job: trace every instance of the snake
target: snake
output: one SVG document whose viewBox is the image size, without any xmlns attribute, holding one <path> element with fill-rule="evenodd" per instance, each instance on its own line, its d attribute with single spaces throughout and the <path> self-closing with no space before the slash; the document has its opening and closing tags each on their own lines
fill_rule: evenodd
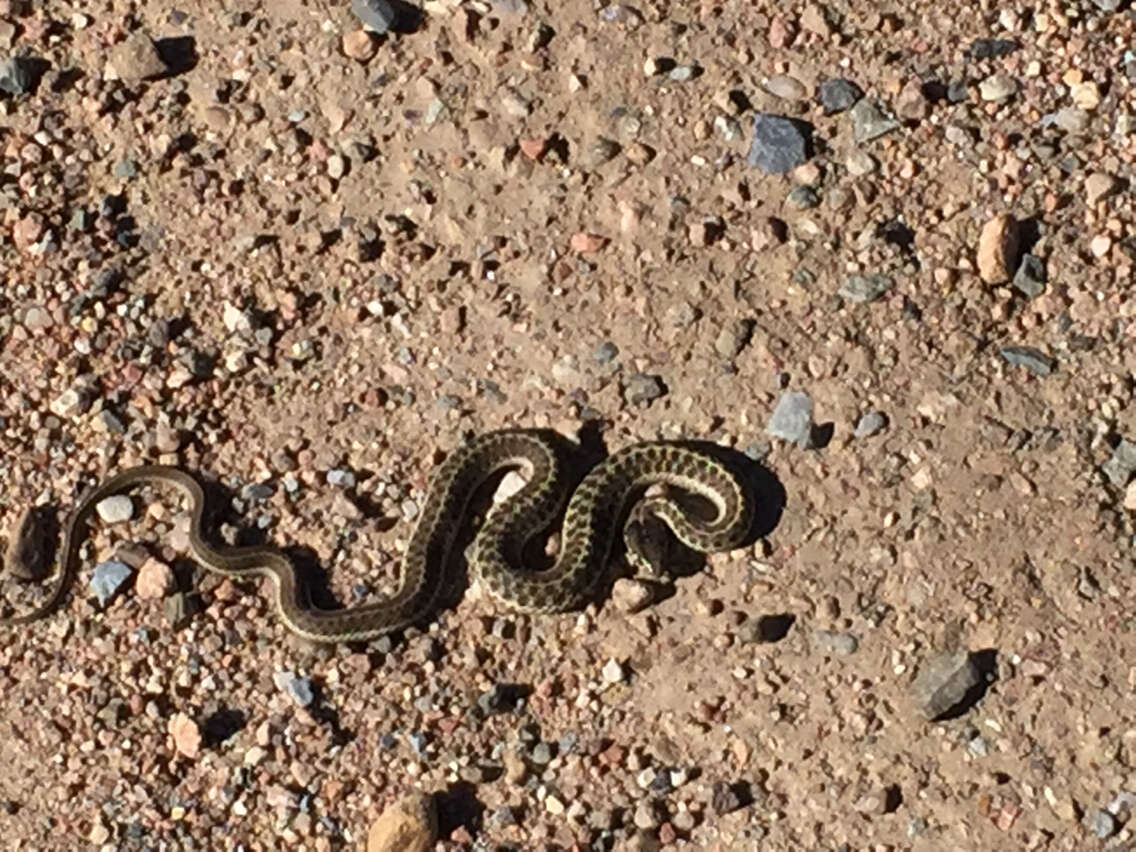
<svg viewBox="0 0 1136 852">
<path fill-rule="evenodd" d="M 504 608 L 523 613 L 557 613 L 582 608 L 609 577 L 608 566 L 622 528 L 630 562 L 645 559 L 641 536 L 632 533 L 649 521 L 665 524 L 683 545 L 702 554 L 738 548 L 752 526 L 753 505 L 740 478 L 710 452 L 676 442 L 651 441 L 628 445 L 594 465 L 573 489 L 566 483 L 564 465 L 553 433 L 517 428 L 488 432 L 469 439 L 450 452 L 434 470 L 418 520 L 402 557 L 397 589 L 385 598 L 348 608 L 324 609 L 313 606 L 308 589 L 288 556 L 270 545 L 214 546 L 203 535 L 206 495 L 196 476 L 177 466 L 147 465 L 128 468 L 93 486 L 80 498 L 64 526 L 59 568 L 44 601 L 31 612 L 0 618 L 0 625 L 23 625 L 41 618 L 58 606 L 80 559 L 82 534 L 103 499 L 145 485 L 172 485 L 184 492 L 192 506 L 187 546 L 193 559 L 209 571 L 232 578 L 265 577 L 272 582 L 274 612 L 288 630 L 313 643 L 363 642 L 411 626 L 436 607 L 444 587 L 445 568 L 474 497 L 485 485 L 508 470 L 520 470 L 526 482 L 517 493 L 491 509 L 473 540 L 470 574 Z M 533 571 L 519 567 L 524 548 L 538 533 L 548 530 L 562 514 L 560 545 L 553 565 Z M 710 503 L 713 518 L 677 499 L 667 489 L 679 489 Z M 650 496 L 649 487 L 661 486 L 665 494 Z"/>
</svg>

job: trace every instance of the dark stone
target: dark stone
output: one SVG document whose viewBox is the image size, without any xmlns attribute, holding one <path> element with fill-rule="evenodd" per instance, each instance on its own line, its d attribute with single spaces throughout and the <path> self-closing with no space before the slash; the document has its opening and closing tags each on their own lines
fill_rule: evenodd
<svg viewBox="0 0 1136 852">
<path fill-rule="evenodd" d="M 969 52 L 970 57 L 977 60 L 1003 57 L 1017 50 L 1021 45 L 1014 39 L 979 38 L 972 41 Z"/>
<path fill-rule="evenodd" d="M 1054 360 L 1035 347 L 1011 345 L 1002 347 L 1001 352 L 1002 357 L 1012 365 L 1024 367 L 1032 373 L 1039 376 L 1049 376 L 1056 367 Z"/>
<path fill-rule="evenodd" d="M 810 155 L 812 126 L 805 122 L 766 113 L 760 113 L 754 116 L 753 129 L 753 140 L 748 157 L 748 164 L 770 174 L 782 174 L 807 161 Z"/>
<path fill-rule="evenodd" d="M 821 82 L 818 91 L 818 99 L 826 115 L 842 112 L 850 108 L 863 97 L 863 91 L 854 82 L 841 78 Z"/>
</svg>

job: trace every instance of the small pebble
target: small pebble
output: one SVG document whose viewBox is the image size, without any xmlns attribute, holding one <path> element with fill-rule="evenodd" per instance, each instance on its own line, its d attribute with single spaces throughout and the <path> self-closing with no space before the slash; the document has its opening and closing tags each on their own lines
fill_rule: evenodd
<svg viewBox="0 0 1136 852">
<path fill-rule="evenodd" d="M 826 115 L 831 115 L 848 110 L 863 97 L 863 91 L 852 81 L 845 79 L 833 79 L 822 82 L 818 89 L 818 99 L 821 104 Z"/>
<path fill-rule="evenodd" d="M 134 505 L 132 499 L 126 495 L 113 495 L 104 499 L 97 504 L 96 510 L 100 518 L 104 523 L 111 524 L 121 523 L 131 520 L 134 514 Z"/>
<path fill-rule="evenodd" d="M 849 633 L 838 633 L 825 630 L 816 630 L 813 635 L 815 641 L 821 646 L 841 656 L 849 656 L 858 650 L 859 642 L 856 636 Z"/>
<path fill-rule="evenodd" d="M 273 679 L 278 689 L 284 692 L 300 707 L 306 707 L 312 704 L 314 697 L 311 681 L 307 678 L 298 677 L 291 671 L 280 671 L 273 674 Z"/>
<path fill-rule="evenodd" d="M 766 434 L 798 444 L 802 449 L 810 446 L 814 427 L 813 416 L 813 402 L 807 393 L 795 391 L 785 391 L 781 396 L 765 428 Z"/>
<path fill-rule="evenodd" d="M 396 15 L 395 10 L 387 0 L 351 0 L 350 8 L 355 17 L 372 31 L 378 34 L 384 34 L 395 21 Z"/>
<path fill-rule="evenodd" d="M 1034 347 L 1010 345 L 1001 347 L 1000 353 L 1003 358 L 1012 365 L 1025 367 L 1029 372 L 1042 377 L 1050 375 L 1055 367 L 1055 361 L 1040 350 Z"/>
<path fill-rule="evenodd" d="M 100 607 L 105 608 L 109 602 L 132 574 L 132 569 L 124 562 L 114 560 L 98 563 L 95 567 L 89 584 L 98 601 Z"/>
<path fill-rule="evenodd" d="M 807 161 L 810 151 L 812 127 L 806 123 L 776 115 L 759 113 L 753 119 L 753 140 L 748 157 L 748 164 L 770 174 L 782 174 Z"/>
<path fill-rule="evenodd" d="M 982 677 L 967 650 L 959 649 L 937 655 L 923 664 L 910 690 L 917 706 L 925 718 L 932 721 L 946 713 L 962 702 L 971 690 L 982 682 Z"/>
<path fill-rule="evenodd" d="M 869 437 L 876 434 L 886 427 L 888 421 L 886 416 L 881 412 L 872 410 L 864 413 L 857 422 L 854 429 L 854 437 L 858 439 Z"/>
<path fill-rule="evenodd" d="M 614 684 L 619 683 L 625 680 L 626 674 L 623 665 L 613 658 L 604 665 L 601 673 L 604 683 L 609 684 Z"/>
<path fill-rule="evenodd" d="M 890 290 L 894 285 L 893 279 L 888 276 L 880 274 L 872 274 L 870 275 L 852 275 L 846 278 L 838 292 L 843 297 L 855 303 L 867 303 L 878 299 Z"/>
</svg>

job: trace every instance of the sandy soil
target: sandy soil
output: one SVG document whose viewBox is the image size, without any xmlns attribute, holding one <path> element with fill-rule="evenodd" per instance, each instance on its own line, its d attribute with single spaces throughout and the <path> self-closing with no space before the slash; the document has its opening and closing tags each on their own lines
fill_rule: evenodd
<svg viewBox="0 0 1136 852">
<path fill-rule="evenodd" d="M 292 640 L 271 611 L 267 588 L 218 581 L 185 560 L 185 506 L 162 494 L 133 494 L 130 523 L 97 525 L 82 571 L 60 612 L 10 634 L 0 650 L 0 834 L 7 849 L 359 849 L 382 809 L 417 789 L 433 796 L 441 849 L 1130 849 L 1136 841 L 1135 485 L 1122 440 L 1136 441 L 1133 156 L 1136 15 L 1105 0 L 1030 5 L 722 2 L 595 4 L 578 0 L 438 0 L 385 35 L 364 34 L 347 3 L 249 2 L 230 12 L 201 1 L 0 2 L 0 50 L 31 82 L 0 76 L 0 532 L 11 536 L 27 506 L 69 508 L 85 486 L 138 462 L 178 463 L 217 483 L 231 499 L 221 534 L 271 542 L 322 567 L 330 596 L 349 606 L 389 589 L 435 462 L 469 433 L 514 425 L 555 429 L 601 454 L 647 438 L 688 438 L 735 448 L 758 473 L 763 525 L 752 547 L 712 557 L 646 610 L 631 613 L 634 585 L 578 614 L 514 617 L 471 592 L 418 628 L 365 647 L 314 651 Z M 808 157 L 783 174 L 749 164 L 755 114 L 788 117 L 812 127 Z M 807 393 L 817 430 L 806 447 L 766 431 L 784 392 Z M 841 77 L 856 83 L 873 113 L 821 106 L 820 85 Z M 104 605 L 89 582 L 117 561 L 129 578 Z M 848 296 L 849 277 L 886 276 L 887 291 L 868 301 Z M 17 611 L 43 592 L 7 577 L 0 589 Z M 1027 253 L 1045 270 L 1035 288 L 1018 273 Z M 884 414 L 884 429 L 856 437 L 864 413 Z M 927 704 L 962 702 L 933 722 Z"/>
</svg>

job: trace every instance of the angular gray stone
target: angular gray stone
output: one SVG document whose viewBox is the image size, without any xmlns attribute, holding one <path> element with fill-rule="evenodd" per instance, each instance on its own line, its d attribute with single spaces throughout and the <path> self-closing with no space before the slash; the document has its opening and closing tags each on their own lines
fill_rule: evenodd
<svg viewBox="0 0 1136 852">
<path fill-rule="evenodd" d="M 886 416 L 881 412 L 872 410 L 864 413 L 857 422 L 853 434 L 855 438 L 859 439 L 869 437 L 879 432 L 886 427 L 888 421 Z"/>
<path fill-rule="evenodd" d="M 804 448 L 810 445 L 814 426 L 813 417 L 813 402 L 807 393 L 795 391 L 786 391 L 781 396 L 766 426 L 766 433 L 774 437 L 793 442 Z"/>
<path fill-rule="evenodd" d="M 113 560 L 99 563 L 95 567 L 89 585 L 99 603 L 100 607 L 105 607 L 132 574 L 132 569 L 124 562 Z"/>
<path fill-rule="evenodd" d="M 895 119 L 884 112 L 881 107 L 867 99 L 860 99 L 852 108 L 850 114 L 852 119 L 854 140 L 859 144 L 882 136 L 900 127 L 900 123 Z"/>
<path fill-rule="evenodd" d="M 274 674 L 273 679 L 277 688 L 289 695 L 296 704 L 301 707 L 308 707 L 314 700 L 314 695 L 311 683 L 309 679 L 296 676 L 292 671 L 279 671 Z"/>
<path fill-rule="evenodd" d="M 860 303 L 870 302 L 880 297 L 894 286 L 894 281 L 888 276 L 880 274 L 872 274 L 870 275 L 852 275 L 845 280 L 838 292 L 843 297 L 853 302 Z"/>
<path fill-rule="evenodd" d="M 1044 290 L 1047 277 L 1045 265 L 1041 258 L 1028 253 L 1022 255 L 1021 261 L 1013 279 L 1013 286 L 1029 298 L 1034 298 L 1041 294 Z"/>
<path fill-rule="evenodd" d="M 632 376 L 627 380 L 623 393 L 625 400 L 632 404 L 648 403 L 665 395 L 666 388 L 659 376 L 639 373 Z"/>
<path fill-rule="evenodd" d="M 754 115 L 753 128 L 753 140 L 748 157 L 748 164 L 770 174 L 783 174 L 808 160 L 812 127 L 806 123 L 781 116 L 765 113 Z"/>
<path fill-rule="evenodd" d="M 982 676 L 966 648 L 941 653 L 924 663 L 911 688 L 911 692 L 917 706 L 924 717 L 932 722 L 962 702 L 969 691 L 982 682 Z"/>
<path fill-rule="evenodd" d="M 820 84 L 818 91 L 818 100 L 822 106 L 826 115 L 842 112 L 850 108 L 863 97 L 863 91 L 854 82 L 841 78 L 826 81 Z"/>
<path fill-rule="evenodd" d="M 1100 839 L 1106 839 L 1112 836 L 1117 830 L 1117 820 L 1112 814 L 1105 810 L 1095 808 L 1085 813 L 1084 822 L 1087 829 Z"/>
<path fill-rule="evenodd" d="M 1000 351 L 1003 358 L 1012 365 L 1024 367 L 1032 373 L 1039 376 L 1049 376 L 1056 367 L 1054 360 L 1035 347 L 1011 345 L 1002 347 Z"/>
<path fill-rule="evenodd" d="M 1121 488 L 1125 487 L 1136 470 L 1136 444 L 1122 438 L 1113 451 L 1109 459 L 1102 466 L 1102 471 L 1113 485 Z"/>
<path fill-rule="evenodd" d="M 385 34 L 394 22 L 396 17 L 395 9 L 385 0 L 351 0 L 350 8 L 353 14 L 364 24 L 366 28 L 378 34 Z"/>
</svg>

